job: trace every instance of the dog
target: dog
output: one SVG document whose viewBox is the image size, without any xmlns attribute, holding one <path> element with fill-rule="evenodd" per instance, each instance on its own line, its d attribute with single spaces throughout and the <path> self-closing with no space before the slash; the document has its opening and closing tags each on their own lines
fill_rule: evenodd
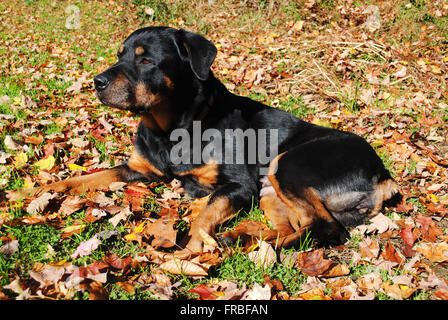
<svg viewBox="0 0 448 320">
<path fill-rule="evenodd" d="M 32 189 L 28 194 L 37 195 L 47 191 L 79 193 L 91 190 L 107 189 L 112 182 L 155 181 L 170 181 L 175 178 L 181 181 L 186 192 L 200 202 L 200 213 L 192 222 L 179 257 L 201 252 L 203 245 L 203 232 L 216 237 L 215 228 L 240 210 L 250 208 L 254 200 L 259 201 L 260 207 L 273 224 L 273 229 L 260 231 L 257 235 L 282 246 L 291 246 L 308 232 L 322 245 L 335 245 L 343 243 L 348 237 L 347 228 L 361 223 L 380 212 L 384 203 L 398 193 L 398 186 L 372 147 L 362 138 L 354 134 L 308 123 L 287 112 L 232 93 L 216 78 L 210 68 L 217 54 L 217 48 L 203 36 L 180 29 L 165 27 L 146 27 L 133 32 L 118 50 L 118 62 L 94 78 L 94 83 L 99 100 L 107 106 L 130 111 L 141 116 L 134 143 L 134 151 L 125 163 L 103 171 L 64 180 Z M 207 159 L 194 162 L 173 160 L 173 147 L 185 151 L 180 160 L 204 151 L 211 146 L 230 145 L 225 151 L 236 151 L 242 162 L 222 161 L 212 151 Z M 174 132 L 194 135 L 195 128 L 201 134 L 212 132 L 214 139 L 203 139 L 194 146 L 171 139 Z M 242 138 L 259 137 L 257 144 L 247 144 L 238 150 L 233 145 L 227 131 L 249 133 Z M 270 147 L 275 144 L 277 152 L 262 161 L 257 152 L 263 147 Z M 238 234 L 228 232 L 220 235 L 221 240 L 234 241 Z M 277 133 L 267 139 L 266 131 Z"/>
</svg>

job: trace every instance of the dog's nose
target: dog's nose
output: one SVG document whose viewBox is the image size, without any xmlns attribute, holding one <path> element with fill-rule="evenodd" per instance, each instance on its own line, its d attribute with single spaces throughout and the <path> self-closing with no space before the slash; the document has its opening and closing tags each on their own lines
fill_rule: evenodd
<svg viewBox="0 0 448 320">
<path fill-rule="evenodd" d="M 94 79 L 95 88 L 99 91 L 101 91 L 105 89 L 109 84 L 109 79 L 105 76 L 101 74 L 97 76 Z"/>
</svg>

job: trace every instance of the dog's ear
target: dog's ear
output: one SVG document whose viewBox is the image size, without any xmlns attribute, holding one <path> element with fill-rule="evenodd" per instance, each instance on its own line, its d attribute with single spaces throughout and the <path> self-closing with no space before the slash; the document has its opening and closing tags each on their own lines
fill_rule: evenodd
<svg viewBox="0 0 448 320">
<path fill-rule="evenodd" d="M 194 74 L 201 80 L 207 80 L 209 75 L 210 68 L 217 54 L 217 50 L 214 44 L 202 36 L 198 34 L 179 29 L 176 44 L 179 55 L 184 59 L 188 61 Z"/>
</svg>

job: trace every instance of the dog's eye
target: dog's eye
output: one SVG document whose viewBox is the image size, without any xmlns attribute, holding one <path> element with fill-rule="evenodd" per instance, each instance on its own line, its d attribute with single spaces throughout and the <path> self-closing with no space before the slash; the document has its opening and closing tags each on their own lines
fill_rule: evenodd
<svg viewBox="0 0 448 320">
<path fill-rule="evenodd" d="M 151 63 L 151 61 L 145 58 L 142 58 L 141 62 L 139 63 L 143 64 L 147 64 Z"/>
</svg>

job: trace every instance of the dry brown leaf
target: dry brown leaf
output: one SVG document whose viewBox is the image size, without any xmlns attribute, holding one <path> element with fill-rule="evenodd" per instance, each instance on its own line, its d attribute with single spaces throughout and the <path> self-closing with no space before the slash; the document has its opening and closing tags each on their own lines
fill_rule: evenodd
<svg viewBox="0 0 448 320">
<path fill-rule="evenodd" d="M 360 278 L 356 282 L 359 288 L 359 289 L 363 290 L 372 291 L 376 291 L 380 289 L 382 284 L 382 280 L 379 274 L 377 273 L 374 272 L 364 275 Z"/>
<path fill-rule="evenodd" d="M 414 292 L 415 292 L 416 288 L 412 288 L 408 286 L 405 285 L 393 284 L 389 282 L 386 282 L 382 284 L 382 288 L 386 294 L 395 299 L 396 299 L 400 300 L 409 298 Z"/>
<path fill-rule="evenodd" d="M 334 277 L 338 277 L 348 275 L 350 272 L 350 268 L 345 264 L 335 264 L 331 266 L 330 267 L 330 268 L 325 271 L 321 276 L 327 278 Z"/>
<path fill-rule="evenodd" d="M 201 228 L 199 228 L 199 233 L 203 240 L 204 245 L 210 246 L 213 247 L 218 247 L 218 245 L 216 241 L 206 232 Z"/>
<path fill-rule="evenodd" d="M 299 298 L 305 300 L 331 300 L 331 297 L 330 297 L 324 293 L 324 291 L 320 288 L 314 288 L 299 295 Z"/>
<path fill-rule="evenodd" d="M 62 203 L 59 209 L 59 211 L 63 213 L 63 216 L 68 216 L 82 208 L 83 206 L 87 201 L 86 199 L 83 199 L 78 196 L 71 196 L 69 195 Z"/>
<path fill-rule="evenodd" d="M 362 240 L 360 244 L 359 245 L 359 250 L 361 254 L 362 257 L 365 258 L 369 259 L 374 258 L 376 259 L 379 255 L 380 249 L 376 241 L 373 240 L 369 237 L 365 238 L 367 239 Z"/>
<path fill-rule="evenodd" d="M 56 197 L 56 194 L 52 194 L 47 192 L 48 193 L 43 193 L 42 195 L 35 199 L 30 202 L 26 210 L 29 214 L 33 214 L 42 213 L 44 209 L 49 205 L 50 200 Z"/>
<path fill-rule="evenodd" d="M 390 261 L 395 262 L 399 264 L 403 263 L 405 260 L 405 258 L 396 250 L 392 244 L 388 241 L 385 246 L 383 251 L 381 254 L 382 258 L 383 258 Z"/>
<path fill-rule="evenodd" d="M 323 253 L 323 249 L 320 249 L 307 252 L 301 252 L 298 257 L 297 265 L 301 270 L 304 273 L 310 276 L 319 276 L 325 273 L 334 263 L 332 260 L 324 259 Z"/>
<path fill-rule="evenodd" d="M 273 265 L 277 260 L 276 254 L 274 250 L 270 244 L 264 241 L 260 240 L 258 243 L 259 247 L 259 250 L 250 252 L 248 254 L 249 259 L 253 262 L 258 266 L 263 268 L 264 269 L 268 267 Z"/>
<path fill-rule="evenodd" d="M 448 261 L 448 244 L 445 242 L 441 242 L 439 243 L 419 243 L 419 244 L 415 246 L 415 250 L 421 253 L 428 259 L 432 262 L 439 262 L 439 263 Z"/>
<path fill-rule="evenodd" d="M 173 259 L 163 263 L 159 267 L 163 270 L 171 273 L 180 275 L 180 274 L 192 276 L 205 276 L 209 273 L 201 266 L 192 262 L 185 260 Z"/>
<path fill-rule="evenodd" d="M 147 225 L 143 233 L 147 236 L 153 236 L 154 238 L 151 244 L 154 247 L 159 247 L 168 248 L 173 247 L 176 243 L 177 230 L 174 229 L 174 221 L 171 219 L 165 222 L 164 218 L 160 218 L 152 223 Z"/>
<path fill-rule="evenodd" d="M 241 300 L 270 300 L 271 296 L 271 289 L 267 283 L 265 286 L 262 286 L 257 283 L 255 283 L 252 289 L 247 290 L 244 294 Z"/>
</svg>

